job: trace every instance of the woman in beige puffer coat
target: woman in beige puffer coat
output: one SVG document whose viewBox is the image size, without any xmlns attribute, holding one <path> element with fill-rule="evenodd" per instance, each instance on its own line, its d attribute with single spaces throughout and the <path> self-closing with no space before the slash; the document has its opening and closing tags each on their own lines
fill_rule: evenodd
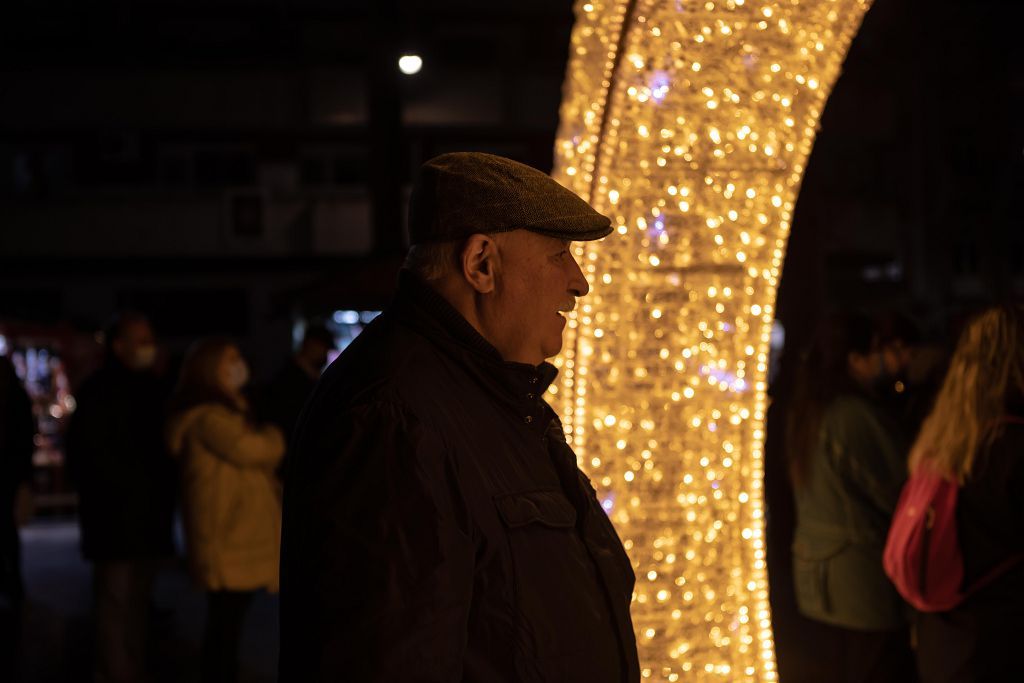
<svg viewBox="0 0 1024 683">
<path fill-rule="evenodd" d="M 257 426 L 251 421 L 248 404 L 242 392 L 248 378 L 248 369 L 236 345 L 225 339 L 211 339 L 198 342 L 187 354 L 174 396 L 167 430 L 169 449 L 181 462 L 183 509 L 189 567 L 194 580 L 207 591 L 208 604 L 202 656 L 203 680 L 229 683 L 237 679 L 239 645 L 245 613 L 257 589 L 278 590 L 278 575 L 281 515 L 280 485 L 274 473 L 286 450 L 283 435 L 275 426 Z"/>
</svg>

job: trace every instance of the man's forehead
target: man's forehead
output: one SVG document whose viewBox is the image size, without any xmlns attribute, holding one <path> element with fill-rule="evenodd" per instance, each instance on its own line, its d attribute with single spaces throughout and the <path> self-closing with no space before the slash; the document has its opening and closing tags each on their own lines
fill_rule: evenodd
<svg viewBox="0 0 1024 683">
<path fill-rule="evenodd" d="M 493 233 L 491 237 L 497 241 L 513 241 L 525 244 L 550 246 L 551 247 L 564 247 L 573 243 L 563 238 L 548 235 L 524 229 L 516 229 L 511 231 L 500 233 Z"/>
<path fill-rule="evenodd" d="M 571 245 L 573 241 L 560 237 L 556 237 L 539 233 L 531 232 L 529 234 L 542 243 L 554 247 L 567 247 Z"/>
</svg>

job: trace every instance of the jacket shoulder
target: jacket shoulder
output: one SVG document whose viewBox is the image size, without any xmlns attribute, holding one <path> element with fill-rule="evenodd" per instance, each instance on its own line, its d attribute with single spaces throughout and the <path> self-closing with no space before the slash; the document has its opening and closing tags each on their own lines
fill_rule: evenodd
<svg viewBox="0 0 1024 683">
<path fill-rule="evenodd" d="M 839 395 L 832 399 L 825 411 L 825 419 L 834 422 L 847 422 L 872 419 L 875 413 L 874 409 L 865 398 L 856 394 L 848 393 Z"/>
<path fill-rule="evenodd" d="M 89 375 L 83 380 L 75 392 L 76 399 L 80 404 L 83 400 L 87 402 L 93 400 L 103 392 L 103 387 L 109 383 L 108 373 L 105 368 L 100 368 Z"/>
<path fill-rule="evenodd" d="M 843 394 L 833 399 L 824 412 L 822 426 L 834 438 L 855 441 L 870 434 L 875 438 L 893 439 L 892 426 L 866 397 L 855 394 Z"/>
<path fill-rule="evenodd" d="M 186 436 L 195 428 L 205 426 L 208 421 L 227 421 L 244 420 L 241 414 L 217 403 L 203 403 L 173 415 L 167 421 L 165 434 L 168 447 L 171 452 L 177 454 L 184 448 Z"/>
<path fill-rule="evenodd" d="M 418 331 L 385 314 L 376 320 L 352 343 L 326 371 L 317 392 L 321 399 L 336 405 L 355 405 L 382 402 L 397 402 L 415 410 L 431 398 L 435 399 L 445 383 L 451 363 L 442 351 Z"/>
</svg>

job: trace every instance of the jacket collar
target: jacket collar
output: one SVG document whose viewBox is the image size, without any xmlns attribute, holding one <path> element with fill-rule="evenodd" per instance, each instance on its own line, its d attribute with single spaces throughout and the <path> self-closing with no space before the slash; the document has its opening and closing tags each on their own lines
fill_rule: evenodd
<svg viewBox="0 0 1024 683">
<path fill-rule="evenodd" d="M 546 425 L 543 394 L 558 375 L 558 370 L 547 361 L 536 366 L 523 363 L 505 361 L 498 350 L 479 333 L 445 298 L 419 276 L 403 268 L 399 274 L 398 290 L 393 306 L 398 317 L 410 324 L 445 350 L 458 349 L 466 363 L 479 368 L 509 391 L 520 412 L 531 417 L 525 421 L 543 429 Z"/>
<path fill-rule="evenodd" d="M 433 338 L 442 336 L 450 342 L 455 342 L 477 355 L 492 361 L 504 362 L 499 351 L 478 332 L 438 291 L 416 274 L 403 268 L 399 273 L 398 291 L 395 304 L 402 318 L 415 323 Z"/>
</svg>

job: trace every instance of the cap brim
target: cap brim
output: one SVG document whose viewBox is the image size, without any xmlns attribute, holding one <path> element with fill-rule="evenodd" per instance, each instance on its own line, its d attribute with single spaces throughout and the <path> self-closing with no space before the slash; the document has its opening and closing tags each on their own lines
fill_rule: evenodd
<svg viewBox="0 0 1024 683">
<path fill-rule="evenodd" d="M 592 241 L 602 239 L 613 232 L 609 219 L 601 214 L 594 213 L 589 215 L 575 217 L 567 219 L 561 218 L 556 221 L 550 221 L 545 224 L 537 224 L 522 226 L 522 229 L 548 236 L 569 241 Z"/>
</svg>

